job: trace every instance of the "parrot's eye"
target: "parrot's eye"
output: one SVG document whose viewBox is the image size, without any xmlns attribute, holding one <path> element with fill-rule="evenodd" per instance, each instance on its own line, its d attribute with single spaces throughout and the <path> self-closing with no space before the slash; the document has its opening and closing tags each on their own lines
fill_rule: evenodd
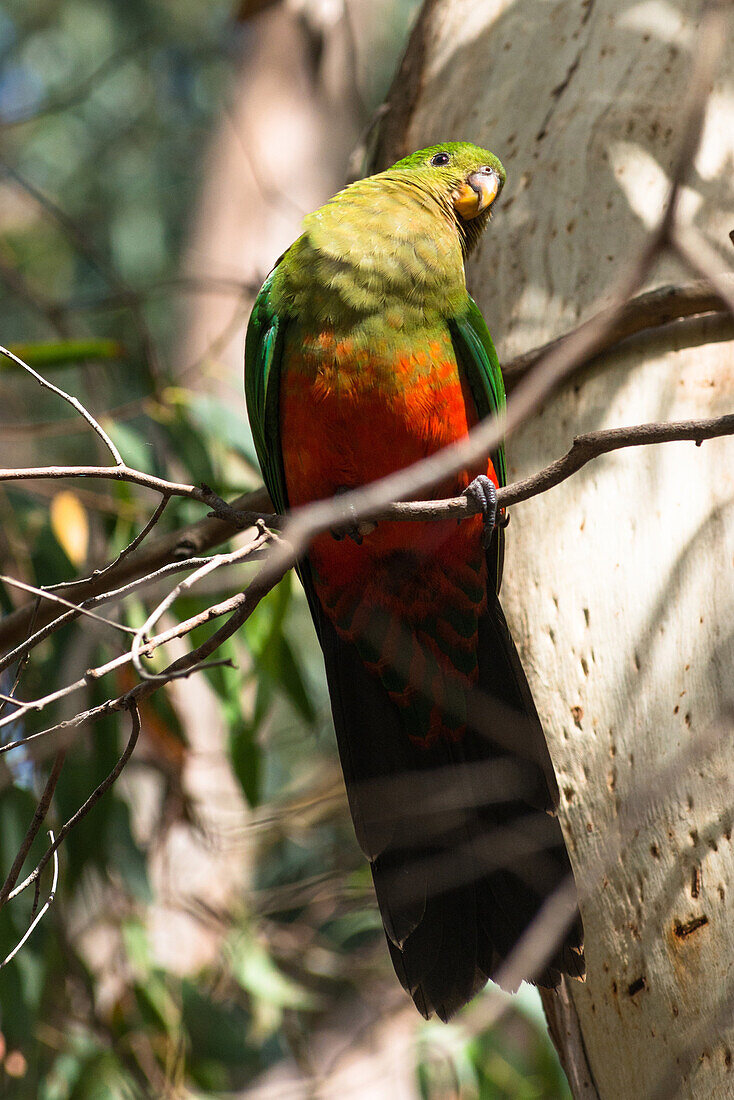
<svg viewBox="0 0 734 1100">
<path fill-rule="evenodd" d="M 444 152 L 438 152 L 431 158 L 430 163 L 433 166 L 442 166 L 447 165 L 450 161 L 450 157 L 448 153 Z"/>
</svg>

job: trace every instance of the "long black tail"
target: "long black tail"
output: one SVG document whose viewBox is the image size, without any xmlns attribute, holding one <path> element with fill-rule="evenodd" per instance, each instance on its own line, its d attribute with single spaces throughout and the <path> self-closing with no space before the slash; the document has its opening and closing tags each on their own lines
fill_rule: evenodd
<svg viewBox="0 0 734 1100">
<path fill-rule="evenodd" d="M 372 867 L 376 893 L 395 971 L 421 1013 L 448 1019 L 497 973 L 548 899 L 572 873 L 555 809 L 557 790 L 542 728 L 498 599 L 492 593 L 479 629 L 479 686 L 468 701 L 470 718 L 465 736 L 458 741 L 441 740 L 427 748 L 416 746 L 406 735 L 401 714 L 376 675 L 366 669 L 355 647 L 339 636 L 310 593 L 324 655 L 340 756 L 357 838 Z M 544 967 L 521 976 L 544 987 L 557 986 L 561 973 L 583 975 L 582 925 L 578 916 L 560 943 L 549 944 Z"/>
</svg>

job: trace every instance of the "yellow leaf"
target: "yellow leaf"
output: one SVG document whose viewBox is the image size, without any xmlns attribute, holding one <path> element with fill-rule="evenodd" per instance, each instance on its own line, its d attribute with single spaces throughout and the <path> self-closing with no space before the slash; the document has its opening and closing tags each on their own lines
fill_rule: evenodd
<svg viewBox="0 0 734 1100">
<path fill-rule="evenodd" d="M 89 527 L 87 514 L 78 497 L 73 492 L 65 490 L 56 494 L 52 501 L 50 511 L 51 527 L 58 542 L 73 565 L 79 567 L 86 561 L 89 538 Z"/>
</svg>

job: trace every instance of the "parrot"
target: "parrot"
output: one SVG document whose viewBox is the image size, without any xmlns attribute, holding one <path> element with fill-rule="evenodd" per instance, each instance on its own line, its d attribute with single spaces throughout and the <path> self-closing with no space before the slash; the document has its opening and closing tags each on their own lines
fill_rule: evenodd
<svg viewBox="0 0 734 1100">
<path fill-rule="evenodd" d="M 491 979 L 503 981 L 503 967 L 548 900 L 573 875 L 557 813 L 558 790 L 540 719 L 498 598 L 504 562 L 505 515 L 497 512 L 497 488 L 507 483 L 504 444 L 488 457 L 435 486 L 435 499 L 469 493 L 480 511 L 458 519 L 358 522 L 315 537 L 298 568 L 323 654 L 339 755 L 356 838 L 369 863 L 393 969 L 423 1016 L 448 1020 Z M 507 176 L 499 158 L 472 143 L 449 141 L 414 152 L 385 170 L 352 183 L 303 220 L 301 234 L 275 264 L 254 302 L 245 339 L 245 396 L 254 445 L 270 497 L 279 513 L 354 490 L 433 454 L 505 408 L 505 391 L 498 358 L 482 313 L 466 289 L 465 262 L 480 239 Z M 562 975 L 584 978 L 583 929 L 578 908 L 560 943 L 550 943 L 542 966 L 521 976 L 544 988 L 557 988 Z"/>
</svg>

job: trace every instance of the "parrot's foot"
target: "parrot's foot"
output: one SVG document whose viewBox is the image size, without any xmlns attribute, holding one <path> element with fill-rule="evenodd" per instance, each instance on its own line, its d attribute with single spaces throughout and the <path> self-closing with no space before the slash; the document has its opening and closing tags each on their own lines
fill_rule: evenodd
<svg viewBox="0 0 734 1100">
<path fill-rule="evenodd" d="M 497 502 L 497 488 L 490 478 L 485 475 L 479 475 L 470 483 L 464 491 L 464 495 L 476 502 L 483 517 L 483 544 L 485 548 L 489 546 L 495 526 L 506 526 L 508 521 L 502 509 L 498 517 Z"/>
<path fill-rule="evenodd" d="M 352 522 L 337 529 L 331 529 L 332 536 L 335 540 L 339 541 L 347 537 L 351 538 L 357 545 L 361 545 L 364 537 L 376 529 L 377 523 L 373 521 L 362 520 L 358 520 L 354 506 L 350 505 L 347 510 Z M 345 486 L 336 490 L 335 496 L 351 491 L 349 487 Z"/>
</svg>

